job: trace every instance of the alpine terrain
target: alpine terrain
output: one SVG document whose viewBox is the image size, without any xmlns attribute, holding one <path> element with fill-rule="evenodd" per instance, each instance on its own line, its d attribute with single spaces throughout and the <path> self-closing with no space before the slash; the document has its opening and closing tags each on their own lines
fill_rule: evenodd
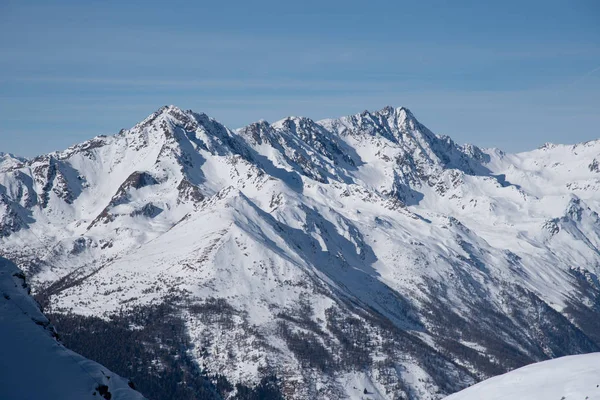
<svg viewBox="0 0 600 400">
<path fill-rule="evenodd" d="M 440 399 L 484 379 L 543 359 L 600 351 L 600 140 L 570 146 L 547 144 L 534 151 L 516 154 L 458 144 L 425 128 L 407 108 L 391 108 L 323 121 L 293 116 L 271 124 L 263 120 L 233 131 L 206 115 L 166 105 L 135 126 L 112 136 L 100 136 L 62 151 L 26 160 L 6 154 L 0 155 L 0 255 L 18 264 L 66 346 L 132 380 L 148 399 L 280 399 Z"/>
</svg>

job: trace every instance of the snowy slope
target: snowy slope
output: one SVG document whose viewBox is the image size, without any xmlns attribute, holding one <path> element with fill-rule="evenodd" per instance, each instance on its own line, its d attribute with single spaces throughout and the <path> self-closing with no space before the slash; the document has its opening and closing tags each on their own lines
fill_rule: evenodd
<svg viewBox="0 0 600 400">
<path fill-rule="evenodd" d="M 585 355 L 569 356 L 526 366 L 497 377 L 491 378 L 446 398 L 446 400 L 475 400 L 484 399 L 488 400 L 519 399 L 536 400 L 559 399 L 586 399 L 591 400 L 600 399 L 600 353 L 594 353 Z"/>
<path fill-rule="evenodd" d="M 405 108 L 387 108 L 319 122 L 305 117 L 289 117 L 271 124 L 262 120 L 234 132 L 207 116 L 167 105 L 132 128 L 111 136 L 101 136 L 59 152 L 13 163 L 0 171 L 0 253 L 22 267 L 46 311 L 56 314 L 107 318 L 164 303 L 176 308 L 193 346 L 188 355 L 210 372 L 222 374 L 232 382 L 255 386 L 268 372 L 281 378 L 282 389 L 289 398 L 361 398 L 365 388 L 375 398 L 437 399 L 487 377 L 545 359 L 600 350 L 600 195 L 600 141 L 571 146 L 547 145 L 531 152 L 516 154 L 454 143 L 450 138 L 433 134 Z"/>
<path fill-rule="evenodd" d="M 14 264 L 0 257 L 0 290 L 2 294 L 0 309 L 0 352 L 2 356 L 0 363 L 0 387 L 2 387 L 2 398 L 14 400 L 46 399 L 70 399 L 77 400 L 102 398 L 109 392 L 112 399 L 132 400 L 144 398 L 140 394 L 129 387 L 127 381 L 102 366 L 67 349 L 57 341 L 53 330 L 33 299 L 29 296 L 22 272 Z M 101 389 L 102 385 L 106 386 L 106 392 Z"/>
</svg>

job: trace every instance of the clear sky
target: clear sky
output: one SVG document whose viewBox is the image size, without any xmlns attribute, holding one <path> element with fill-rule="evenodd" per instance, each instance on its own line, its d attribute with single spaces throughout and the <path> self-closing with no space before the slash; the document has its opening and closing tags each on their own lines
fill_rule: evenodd
<svg viewBox="0 0 600 400">
<path fill-rule="evenodd" d="M 131 126 L 166 103 L 208 114 L 234 129 L 259 119 L 274 121 L 288 115 L 303 115 L 316 119 L 346 115 L 390 105 L 409 107 L 419 120 L 435 132 L 452 136 L 457 142 L 516 151 L 532 149 L 545 142 L 572 143 L 600 137 L 600 0 L 449 1 L 260 1 L 130 1 L 52 1 L 0 0 L 0 150 L 28 156 L 61 149 L 99 134 L 112 134 Z"/>
</svg>

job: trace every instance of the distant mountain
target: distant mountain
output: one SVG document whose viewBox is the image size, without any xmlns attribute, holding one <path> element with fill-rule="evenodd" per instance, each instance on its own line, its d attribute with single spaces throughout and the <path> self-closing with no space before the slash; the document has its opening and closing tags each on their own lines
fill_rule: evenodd
<svg viewBox="0 0 600 400">
<path fill-rule="evenodd" d="M 536 400 L 559 399 L 593 399 L 600 398 L 600 353 L 562 357 L 557 359 L 533 364 L 487 380 L 446 398 L 446 400 L 478 400 L 482 399 L 491 400 L 518 399 Z"/>
<path fill-rule="evenodd" d="M 47 399 L 84 400 L 84 399 L 143 400 L 143 396 L 129 387 L 128 381 L 113 373 L 106 368 L 67 349 L 57 339 L 57 334 L 28 292 L 29 288 L 21 271 L 12 263 L 0 257 L 0 291 L 2 295 L 0 302 L 0 352 L 2 356 L 0 363 L 0 388 L 2 398 L 14 400 Z"/>
<path fill-rule="evenodd" d="M 26 159 L 24 158 L 13 155 L 14 154 L 0 152 L 0 171 L 18 166 L 20 164 L 26 162 Z"/>
<path fill-rule="evenodd" d="M 600 351 L 600 195 L 600 140 L 571 146 L 549 145 L 527 153 L 513 154 L 454 143 L 450 138 L 433 134 L 406 108 L 389 108 L 336 119 L 319 121 L 291 116 L 275 123 L 260 121 L 233 132 L 207 115 L 165 106 L 132 128 L 111 136 L 100 136 L 62 151 L 15 163 L 0 170 L 0 253 L 18 264 L 30 280 L 36 296 L 71 348 L 104 364 L 123 376 L 132 376 L 146 396 L 179 392 L 176 398 L 197 398 L 200 393 L 213 393 L 216 398 L 246 398 L 260 392 L 263 398 L 318 399 L 439 399 L 476 382 L 529 363 L 567 355 Z M 114 345 L 109 353 L 96 343 L 104 338 Z M 136 363 L 128 363 L 127 353 L 134 356 Z"/>
</svg>

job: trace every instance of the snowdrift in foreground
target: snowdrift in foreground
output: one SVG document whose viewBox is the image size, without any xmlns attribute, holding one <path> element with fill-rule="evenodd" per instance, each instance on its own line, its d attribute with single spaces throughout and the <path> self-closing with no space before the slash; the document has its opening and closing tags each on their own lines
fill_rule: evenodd
<svg viewBox="0 0 600 400">
<path fill-rule="evenodd" d="M 15 400 L 48 399 L 77 400 L 93 399 L 130 400 L 143 400 L 143 396 L 129 387 L 127 381 L 111 372 L 102 366 L 67 349 L 55 339 L 55 335 L 46 318 L 40 311 L 34 300 L 29 296 L 22 272 L 12 262 L 0 257 L 0 333 L 0 398 Z"/>
<path fill-rule="evenodd" d="M 600 399 L 600 353 L 593 353 L 583 355 L 569 356 L 526 366 L 496 377 L 489 379 L 448 397 L 444 400 L 504 400 L 508 399 L 515 400 L 523 399 L 530 400 L 538 400 L 561 399 L 565 400 L 576 399 L 586 399 L 591 400 Z"/>
</svg>

